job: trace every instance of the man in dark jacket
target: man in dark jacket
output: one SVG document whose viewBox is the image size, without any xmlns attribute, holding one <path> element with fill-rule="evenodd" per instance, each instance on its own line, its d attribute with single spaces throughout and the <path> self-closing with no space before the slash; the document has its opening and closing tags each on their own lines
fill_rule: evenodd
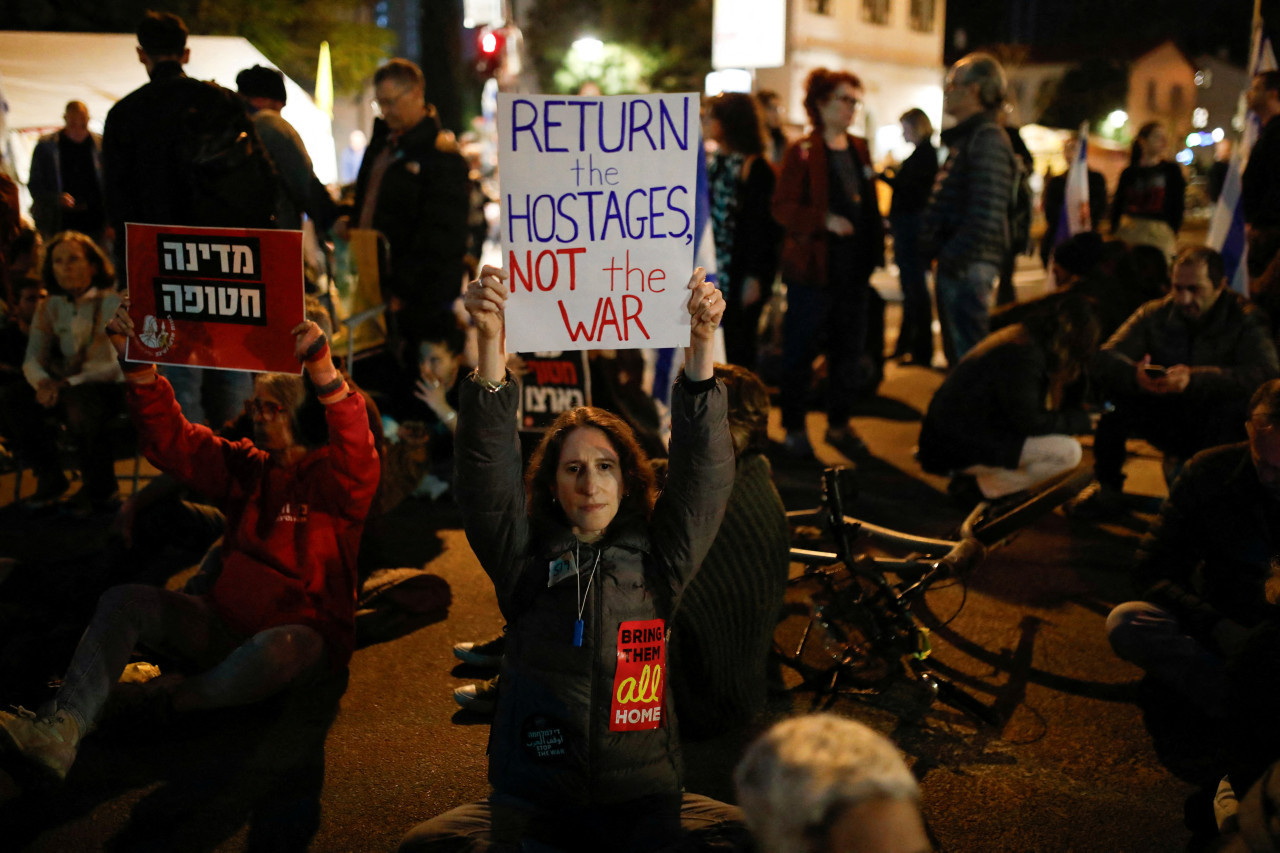
<svg viewBox="0 0 1280 853">
<path fill-rule="evenodd" d="M 315 175 L 310 156 L 299 134 L 280 112 L 288 102 L 283 73 L 277 69 L 256 65 L 240 72 L 236 78 L 237 92 L 244 100 L 254 126 L 277 171 L 280 183 L 276 212 L 278 228 L 297 230 L 302 227 L 302 213 L 309 215 L 319 233 L 326 232 L 337 215 L 337 208 L 327 189 Z"/>
<path fill-rule="evenodd" d="M 106 227 L 106 213 L 103 189 L 101 137 L 88 129 L 89 113 L 87 106 L 79 101 L 70 101 L 66 106 L 64 116 L 65 128 L 40 138 L 33 153 L 28 186 L 32 194 L 32 216 L 41 235 L 47 239 L 64 230 L 75 230 L 87 234 L 97 242 L 102 241 Z"/>
<path fill-rule="evenodd" d="M 138 26 L 138 59 L 147 69 L 151 81 L 120 100 L 108 113 L 103 136 L 103 162 L 109 216 L 116 233 L 117 269 L 125 270 L 125 222 L 179 225 L 257 228 L 273 227 L 276 194 L 274 171 L 236 94 L 217 85 L 187 77 L 182 67 L 189 59 L 187 29 L 181 18 L 168 13 L 148 12 Z M 218 426 L 235 417 L 252 393 L 252 376 L 246 372 L 167 366 L 162 371 L 172 385 L 185 417 L 192 422 Z M 204 170 L 199 165 L 210 157 L 239 163 L 233 169 Z"/>
<path fill-rule="evenodd" d="M 1181 462 L 1202 449 L 1238 439 L 1248 400 L 1261 383 L 1280 374 L 1280 363 L 1263 316 L 1227 290 L 1222 256 L 1211 248 L 1195 247 L 1182 250 L 1173 265 L 1171 294 L 1141 306 L 1103 347 L 1095 362 L 1093 374 L 1115 409 L 1103 415 L 1098 425 L 1094 445 L 1096 481 L 1068 504 L 1069 513 L 1082 518 L 1099 518 L 1123 512 L 1122 488 L 1126 438 L 1142 436 L 1165 454 L 1166 477 L 1171 483 Z"/>
<path fill-rule="evenodd" d="M 459 297 L 464 271 L 470 191 L 466 161 L 441 131 L 433 107 L 424 101 L 425 82 L 420 68 L 406 59 L 392 59 L 375 73 L 375 94 L 382 117 L 376 122 L 357 177 L 355 204 L 350 226 L 379 231 L 389 243 L 390 263 L 382 278 L 383 291 L 398 319 L 403 337 L 415 345 L 427 320 Z"/>
<path fill-rule="evenodd" d="M 954 365 L 987 334 L 992 289 L 1009 244 L 1009 212 L 1017 166 L 1008 136 L 995 118 L 1006 95 L 1006 77 L 1000 64 L 988 54 L 976 53 L 964 57 L 949 70 L 944 88 L 944 109 L 958 123 L 942 133 L 942 141 L 950 153 L 937 177 L 922 225 L 922 251 L 937 261 L 936 294 L 948 364 Z"/>
</svg>

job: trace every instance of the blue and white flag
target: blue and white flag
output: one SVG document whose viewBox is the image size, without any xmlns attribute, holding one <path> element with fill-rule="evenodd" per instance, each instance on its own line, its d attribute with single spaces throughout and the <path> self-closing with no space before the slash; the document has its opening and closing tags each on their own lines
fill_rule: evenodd
<svg viewBox="0 0 1280 853">
<path fill-rule="evenodd" d="M 1254 111 L 1248 111 L 1243 134 L 1239 144 L 1234 148 L 1221 194 L 1211 220 L 1206 244 L 1223 254 L 1224 266 L 1229 285 L 1236 292 L 1247 295 L 1247 249 L 1243 208 L 1241 202 L 1242 174 L 1261 128 L 1260 119 Z M 1255 22 L 1250 78 L 1262 72 L 1275 69 L 1277 65 L 1270 41 L 1263 32 L 1260 22 Z"/>
<path fill-rule="evenodd" d="M 1091 203 L 1089 188 L 1087 159 L 1088 149 L 1088 122 L 1083 122 L 1079 130 L 1077 145 L 1068 169 L 1064 198 L 1064 208 L 1059 221 L 1055 244 L 1060 243 L 1072 236 L 1092 229 Z"/>
<path fill-rule="evenodd" d="M 705 147 L 700 140 L 696 180 L 694 266 L 702 266 L 706 272 L 706 280 L 719 286 L 715 244 L 710 213 L 709 184 L 705 152 Z M 669 405 L 671 387 L 677 372 L 683 365 L 683 351 L 677 348 L 652 350 L 653 377 L 650 392 L 654 399 L 665 405 Z M 722 330 L 717 330 L 716 349 L 716 360 L 722 363 L 725 359 Z"/>
</svg>

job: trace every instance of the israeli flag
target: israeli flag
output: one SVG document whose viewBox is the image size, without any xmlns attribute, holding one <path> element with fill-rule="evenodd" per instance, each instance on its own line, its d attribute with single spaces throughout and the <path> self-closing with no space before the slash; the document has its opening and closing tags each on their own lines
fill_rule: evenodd
<svg viewBox="0 0 1280 853">
<path fill-rule="evenodd" d="M 710 213 L 709 185 L 704 143 L 699 139 L 696 179 L 694 234 L 694 267 L 701 266 L 706 272 L 706 280 L 719 286 L 715 245 Z M 668 348 L 648 351 L 646 359 L 652 366 L 652 378 L 646 377 L 650 394 L 661 404 L 660 411 L 663 415 L 664 427 L 667 421 L 666 408 L 670 402 L 670 390 L 678 371 L 683 365 L 683 349 Z M 717 362 L 725 362 L 725 354 L 722 328 L 716 331 L 715 356 Z"/>
<path fill-rule="evenodd" d="M 1247 295 L 1247 251 L 1244 216 L 1241 200 L 1241 186 L 1242 174 L 1261 129 L 1261 123 L 1256 113 L 1249 111 L 1240 143 L 1234 148 L 1221 194 L 1213 214 L 1206 244 L 1223 255 L 1225 273 L 1230 287 L 1239 294 Z M 1276 58 L 1270 42 L 1259 23 L 1255 28 L 1250 77 L 1277 67 Z"/>
<path fill-rule="evenodd" d="M 1091 201 L 1089 194 L 1087 155 L 1088 151 L 1088 122 L 1083 122 L 1079 130 L 1077 148 L 1068 169 L 1064 198 L 1064 208 L 1058 222 L 1058 232 L 1055 236 L 1055 245 L 1077 234 L 1092 230 Z"/>
</svg>

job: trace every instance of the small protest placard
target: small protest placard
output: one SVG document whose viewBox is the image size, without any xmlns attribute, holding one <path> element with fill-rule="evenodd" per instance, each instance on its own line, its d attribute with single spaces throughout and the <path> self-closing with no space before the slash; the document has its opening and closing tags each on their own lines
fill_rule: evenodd
<svg viewBox="0 0 1280 853">
<path fill-rule="evenodd" d="M 522 430 L 540 432 L 551 424 L 561 413 L 580 406 L 592 406 L 589 366 L 585 351 L 545 352 L 520 355 L 528 371 L 520 379 L 521 393 L 519 415 L 519 423 Z"/>
<path fill-rule="evenodd" d="M 662 711 L 664 699 L 664 676 L 666 641 L 664 619 L 625 621 L 620 624 L 617 645 L 617 660 L 610 715 L 610 731 L 627 731 L 655 729 L 662 725 Z"/>
<path fill-rule="evenodd" d="M 697 162 L 702 155 L 698 94 L 673 94 L 590 97 L 499 94 L 498 120 L 505 264 L 508 270 L 507 349 L 518 352 L 688 346 L 690 333 L 686 286 L 693 264 Z"/>
<path fill-rule="evenodd" d="M 290 330 L 305 318 L 301 231 L 212 228 L 126 223 L 127 275 L 131 315 L 139 337 L 128 342 L 127 360 L 222 369 L 300 373 Z"/>
</svg>

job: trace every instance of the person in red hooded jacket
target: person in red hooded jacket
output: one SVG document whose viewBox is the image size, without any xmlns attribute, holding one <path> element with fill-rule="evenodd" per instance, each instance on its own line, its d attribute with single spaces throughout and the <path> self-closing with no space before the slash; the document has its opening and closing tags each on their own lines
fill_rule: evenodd
<svg viewBox="0 0 1280 853">
<path fill-rule="evenodd" d="M 142 644 L 190 663 L 197 674 L 186 678 L 164 676 L 151 685 L 153 698 L 179 712 L 250 704 L 347 665 L 354 646 L 354 607 L 357 587 L 356 556 L 364 522 L 379 480 L 379 463 L 362 396 L 352 393 L 331 360 L 327 340 L 317 324 L 308 320 L 291 330 L 310 383 L 290 374 L 258 374 L 249 407 L 254 423 L 254 440 L 229 441 L 184 418 L 168 382 L 150 365 L 123 362 L 125 338 L 136 336 L 124 302 L 109 326 L 128 381 L 128 403 L 144 454 L 155 466 L 208 496 L 227 515 L 221 572 L 206 595 L 192 595 L 144 585 L 119 585 L 103 594 L 48 714 L 0 712 L 0 756 L 38 775 L 62 781 L 74 761 L 81 738 L 92 729 L 136 645 Z"/>
</svg>

